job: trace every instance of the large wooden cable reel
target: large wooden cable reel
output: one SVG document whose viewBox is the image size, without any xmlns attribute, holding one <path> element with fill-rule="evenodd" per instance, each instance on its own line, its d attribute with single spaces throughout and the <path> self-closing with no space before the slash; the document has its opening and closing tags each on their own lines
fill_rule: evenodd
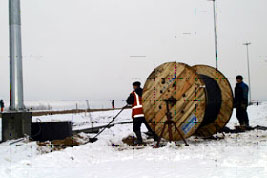
<svg viewBox="0 0 267 178">
<path fill-rule="evenodd" d="M 143 101 L 143 108 L 146 120 L 157 135 L 167 140 L 174 141 L 189 137 L 194 134 L 206 137 L 211 136 L 224 126 L 229 120 L 232 114 L 233 106 L 233 96 L 231 87 L 227 79 L 222 74 L 212 67 L 204 65 L 199 65 L 192 67 L 184 63 L 172 62 L 167 62 L 155 68 L 154 70 L 147 79 L 144 86 L 142 99 Z M 170 118 L 173 124 L 166 125 Z M 217 92 L 213 92 L 213 88 L 217 88 Z M 214 106 L 218 108 L 214 112 Z M 217 96 L 218 92 L 222 94 Z M 212 100 L 209 98 L 216 98 Z"/>
<path fill-rule="evenodd" d="M 147 79 L 144 86 L 142 99 L 143 101 L 143 108 L 146 120 L 158 136 L 160 136 L 163 130 L 162 138 L 169 140 L 176 141 L 181 139 L 190 137 L 196 130 L 198 128 L 204 117 L 204 111 L 206 106 L 204 83 L 201 81 L 193 68 L 183 63 L 169 62 L 161 65 L 156 68 Z M 169 126 L 164 130 L 164 124 L 167 120 L 167 103 L 175 125 Z M 176 128 L 180 131 L 182 137 L 177 133 Z"/>
</svg>

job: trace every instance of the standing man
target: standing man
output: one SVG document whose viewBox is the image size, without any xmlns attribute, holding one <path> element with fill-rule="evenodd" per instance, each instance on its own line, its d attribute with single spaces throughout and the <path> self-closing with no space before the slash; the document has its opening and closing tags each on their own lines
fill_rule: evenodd
<svg viewBox="0 0 267 178">
<path fill-rule="evenodd" d="M 157 139 L 156 136 L 151 128 L 146 121 L 144 115 L 142 105 L 142 95 L 143 89 L 139 86 L 141 86 L 141 83 L 139 81 L 135 81 L 133 84 L 133 88 L 134 90 L 130 95 L 127 100 L 127 103 L 132 105 L 132 110 L 133 126 L 133 130 L 136 135 L 137 139 L 137 141 L 133 144 L 141 144 L 143 143 L 141 133 L 141 125 L 143 122 L 146 126 L 150 134 L 154 136 L 154 140 Z"/>
<path fill-rule="evenodd" d="M 5 111 L 4 110 L 4 102 L 5 101 L 1 100 L 0 101 L 1 112 Z"/>
<path fill-rule="evenodd" d="M 236 115 L 237 119 L 239 122 L 240 126 L 244 129 L 250 128 L 249 127 L 249 121 L 247 111 L 248 101 L 248 97 L 249 87 L 243 82 L 243 78 L 241 75 L 237 75 L 239 76 L 236 76 L 236 81 L 235 94 L 234 105 L 236 109 Z"/>
</svg>

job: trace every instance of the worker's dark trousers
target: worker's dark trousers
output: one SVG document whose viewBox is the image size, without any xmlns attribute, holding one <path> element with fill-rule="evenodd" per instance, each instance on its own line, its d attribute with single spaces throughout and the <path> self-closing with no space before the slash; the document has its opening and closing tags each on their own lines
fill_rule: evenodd
<svg viewBox="0 0 267 178">
<path fill-rule="evenodd" d="M 146 121 L 144 117 L 140 117 L 136 118 L 133 118 L 133 130 L 135 133 L 137 137 L 138 140 L 138 137 L 141 137 L 141 132 L 140 127 L 141 129 L 141 125 L 143 122 L 146 126 L 149 132 L 153 134 L 154 136 L 154 140 L 157 140 L 158 138 L 157 136 L 151 128 L 150 126 Z"/>
<path fill-rule="evenodd" d="M 236 116 L 238 120 L 240 125 L 244 125 L 249 126 L 249 123 L 247 111 L 247 107 L 243 108 L 241 107 L 237 107 L 236 110 Z"/>
<path fill-rule="evenodd" d="M 153 131 L 149 125 L 146 121 L 144 117 L 136 117 L 138 118 L 133 118 L 133 131 L 136 132 L 140 132 L 141 125 L 143 122 L 146 126 L 148 130 L 149 131 L 153 133 Z"/>
</svg>

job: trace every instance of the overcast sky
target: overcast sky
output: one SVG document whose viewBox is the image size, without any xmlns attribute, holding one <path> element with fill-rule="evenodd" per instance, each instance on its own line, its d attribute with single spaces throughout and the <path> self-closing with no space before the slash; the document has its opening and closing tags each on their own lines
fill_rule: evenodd
<svg viewBox="0 0 267 178">
<path fill-rule="evenodd" d="M 132 90 L 132 82 L 139 79 L 143 84 L 155 66 L 168 61 L 180 61 L 191 65 L 204 64 L 215 66 L 214 46 L 213 11 L 212 2 L 205 0 L 21 0 L 22 22 L 22 37 L 24 84 L 24 100 L 108 100 L 113 99 L 118 100 L 125 99 Z M 239 74 L 243 75 L 247 83 L 246 47 L 241 44 L 250 40 L 253 44 L 249 46 L 251 67 L 252 99 L 267 100 L 267 84 L 266 80 L 267 58 L 267 19 L 267 0 L 217 0 L 218 38 L 218 69 L 228 77 L 233 87 L 235 83 L 235 76 Z M 8 0 L 0 0 L 0 98 L 9 99 L 9 37 Z M 147 56 L 145 58 L 129 56 Z"/>
</svg>

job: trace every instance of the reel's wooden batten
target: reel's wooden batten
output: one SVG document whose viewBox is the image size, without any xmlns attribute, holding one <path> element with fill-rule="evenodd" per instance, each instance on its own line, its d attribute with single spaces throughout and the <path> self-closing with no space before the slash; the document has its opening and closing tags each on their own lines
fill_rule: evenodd
<svg viewBox="0 0 267 178">
<path fill-rule="evenodd" d="M 146 120 L 158 136 L 160 136 L 162 132 L 162 137 L 168 140 L 176 141 L 182 138 L 175 128 L 176 126 L 183 138 L 187 138 L 194 134 L 202 121 L 203 120 L 206 106 L 206 95 L 203 81 L 200 78 L 193 68 L 184 63 L 168 62 L 157 67 L 150 75 L 147 79 L 144 86 L 142 99 L 143 101 L 143 108 Z M 168 105 L 172 120 L 176 125 L 174 126 L 167 125 L 163 130 L 164 124 L 167 120 L 167 103 Z"/>
<path fill-rule="evenodd" d="M 219 108 L 214 108 L 213 110 L 207 111 L 206 109 L 203 122 L 200 126 L 196 132 L 196 135 L 204 137 L 208 137 L 211 136 L 216 133 L 226 125 L 230 119 L 232 115 L 233 109 L 233 92 L 230 84 L 227 78 L 220 72 L 214 68 L 210 66 L 206 65 L 195 65 L 193 67 L 200 76 L 200 78 L 204 76 L 205 78 L 205 76 L 209 78 L 209 80 L 215 80 L 217 83 L 218 88 L 219 86 L 219 91 L 217 91 L 217 94 L 220 95 L 221 100 L 217 100 L 217 99 L 218 98 L 214 97 L 212 102 L 214 107 L 220 106 Z M 209 112 L 217 112 L 216 117 Z M 216 94 L 216 91 L 213 91 L 213 94 Z M 207 102 L 207 105 L 212 104 Z M 218 113 L 216 110 L 218 109 Z M 208 106 L 205 107 L 208 108 Z"/>
</svg>

